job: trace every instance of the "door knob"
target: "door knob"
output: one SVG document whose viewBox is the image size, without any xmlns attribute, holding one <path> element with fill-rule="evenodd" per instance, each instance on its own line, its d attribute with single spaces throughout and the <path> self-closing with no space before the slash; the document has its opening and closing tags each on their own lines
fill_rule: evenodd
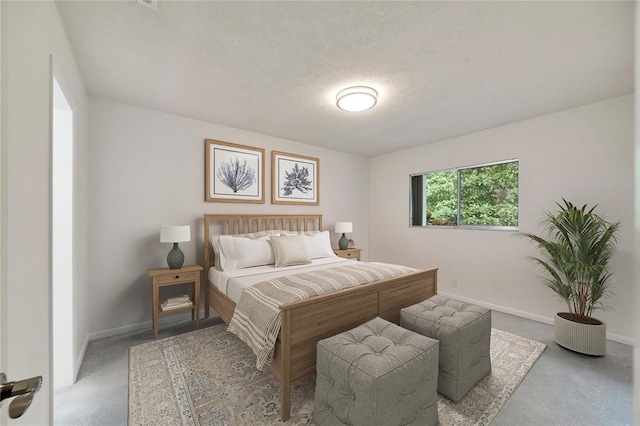
<svg viewBox="0 0 640 426">
<path fill-rule="evenodd" d="M 19 418 L 28 409 L 33 399 L 35 393 L 40 389 L 42 382 L 42 377 L 38 376 L 23 380 L 14 382 L 7 382 L 6 376 L 4 373 L 0 373 L 0 404 L 6 399 L 15 397 L 9 407 L 9 414 L 11 418 Z"/>
</svg>

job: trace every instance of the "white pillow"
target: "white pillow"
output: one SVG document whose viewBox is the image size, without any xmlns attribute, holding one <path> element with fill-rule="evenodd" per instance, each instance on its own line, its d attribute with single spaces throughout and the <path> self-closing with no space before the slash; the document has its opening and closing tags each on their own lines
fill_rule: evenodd
<svg viewBox="0 0 640 426">
<path fill-rule="evenodd" d="M 294 265 L 307 264 L 311 262 L 306 250 L 304 236 L 301 235 L 297 236 L 269 236 L 275 257 L 275 267 L 277 268 Z"/>
<path fill-rule="evenodd" d="M 247 238 L 224 235 L 219 238 L 221 253 L 221 266 L 224 271 L 232 271 L 249 267 L 273 264 L 275 263 L 275 258 L 268 236 L 253 239 Z"/>
<path fill-rule="evenodd" d="M 331 247 L 329 230 L 311 235 L 305 235 L 303 236 L 307 252 L 310 259 L 336 257 L 336 256 Z"/>
<path fill-rule="evenodd" d="M 222 265 L 225 263 L 224 255 L 221 251 L 219 239 L 220 239 L 221 235 L 216 235 L 212 234 L 210 237 L 210 243 L 212 247 L 214 256 L 214 267 L 217 269 L 222 271 L 223 269 Z"/>
<path fill-rule="evenodd" d="M 224 271 L 223 265 L 227 263 L 224 255 L 221 251 L 219 240 L 224 235 L 212 234 L 210 237 L 210 242 L 213 250 L 214 256 L 214 267 L 219 270 Z M 250 239 L 254 239 L 266 236 L 273 235 L 279 235 L 281 231 L 269 230 L 264 231 L 260 231 L 252 233 L 236 234 L 231 234 L 227 236 L 242 237 Z"/>
</svg>

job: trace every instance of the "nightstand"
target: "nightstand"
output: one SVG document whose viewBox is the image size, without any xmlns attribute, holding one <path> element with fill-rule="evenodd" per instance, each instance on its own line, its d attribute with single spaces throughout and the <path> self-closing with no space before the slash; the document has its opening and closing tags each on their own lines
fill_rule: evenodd
<svg viewBox="0 0 640 426">
<path fill-rule="evenodd" d="M 357 248 L 350 248 L 343 250 L 337 249 L 333 249 L 334 253 L 338 256 L 344 258 L 355 259 L 359 261 L 360 261 L 360 259 L 361 249 Z"/>
<path fill-rule="evenodd" d="M 154 338 L 158 337 L 158 317 L 162 315 L 192 310 L 192 321 L 195 320 L 196 329 L 199 329 L 199 319 L 200 315 L 199 311 L 200 299 L 200 274 L 203 269 L 200 265 L 189 265 L 179 269 L 161 268 L 148 270 L 148 274 L 152 279 L 152 304 L 153 326 Z M 189 290 L 188 294 L 192 305 L 172 309 L 163 311 L 160 305 L 159 295 L 161 287 L 189 284 Z"/>
</svg>

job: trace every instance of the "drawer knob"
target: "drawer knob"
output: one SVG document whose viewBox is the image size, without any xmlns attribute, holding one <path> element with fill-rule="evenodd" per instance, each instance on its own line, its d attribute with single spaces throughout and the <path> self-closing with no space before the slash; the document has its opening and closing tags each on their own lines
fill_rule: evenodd
<svg viewBox="0 0 640 426">
<path fill-rule="evenodd" d="M 176 274 L 175 279 L 179 279 L 179 275 L 177 275 Z"/>
</svg>

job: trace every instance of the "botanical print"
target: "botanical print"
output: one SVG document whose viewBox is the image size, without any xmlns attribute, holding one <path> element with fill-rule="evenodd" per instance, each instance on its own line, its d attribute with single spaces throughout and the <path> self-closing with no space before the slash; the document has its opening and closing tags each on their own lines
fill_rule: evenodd
<svg viewBox="0 0 640 426">
<path fill-rule="evenodd" d="M 231 202 L 264 203 L 264 149 L 211 140 L 206 140 L 206 201 Z"/>
<path fill-rule="evenodd" d="M 272 203 L 277 204 L 300 204 L 319 205 L 319 159 L 274 151 L 272 155 Z"/>
<path fill-rule="evenodd" d="M 247 164 L 247 159 L 245 158 L 242 162 L 237 156 L 228 161 L 223 161 L 218 168 L 216 172 L 216 176 L 220 182 L 230 188 L 235 194 L 236 192 L 246 190 L 251 187 L 255 187 L 256 179 L 256 169 Z"/>
<path fill-rule="evenodd" d="M 295 162 L 293 167 L 289 173 L 289 171 L 285 171 L 283 190 L 283 196 L 292 196 L 295 190 L 296 190 L 303 194 L 307 194 L 314 189 L 311 180 L 309 180 L 309 166 L 303 166 L 299 167 L 299 163 Z"/>
</svg>

